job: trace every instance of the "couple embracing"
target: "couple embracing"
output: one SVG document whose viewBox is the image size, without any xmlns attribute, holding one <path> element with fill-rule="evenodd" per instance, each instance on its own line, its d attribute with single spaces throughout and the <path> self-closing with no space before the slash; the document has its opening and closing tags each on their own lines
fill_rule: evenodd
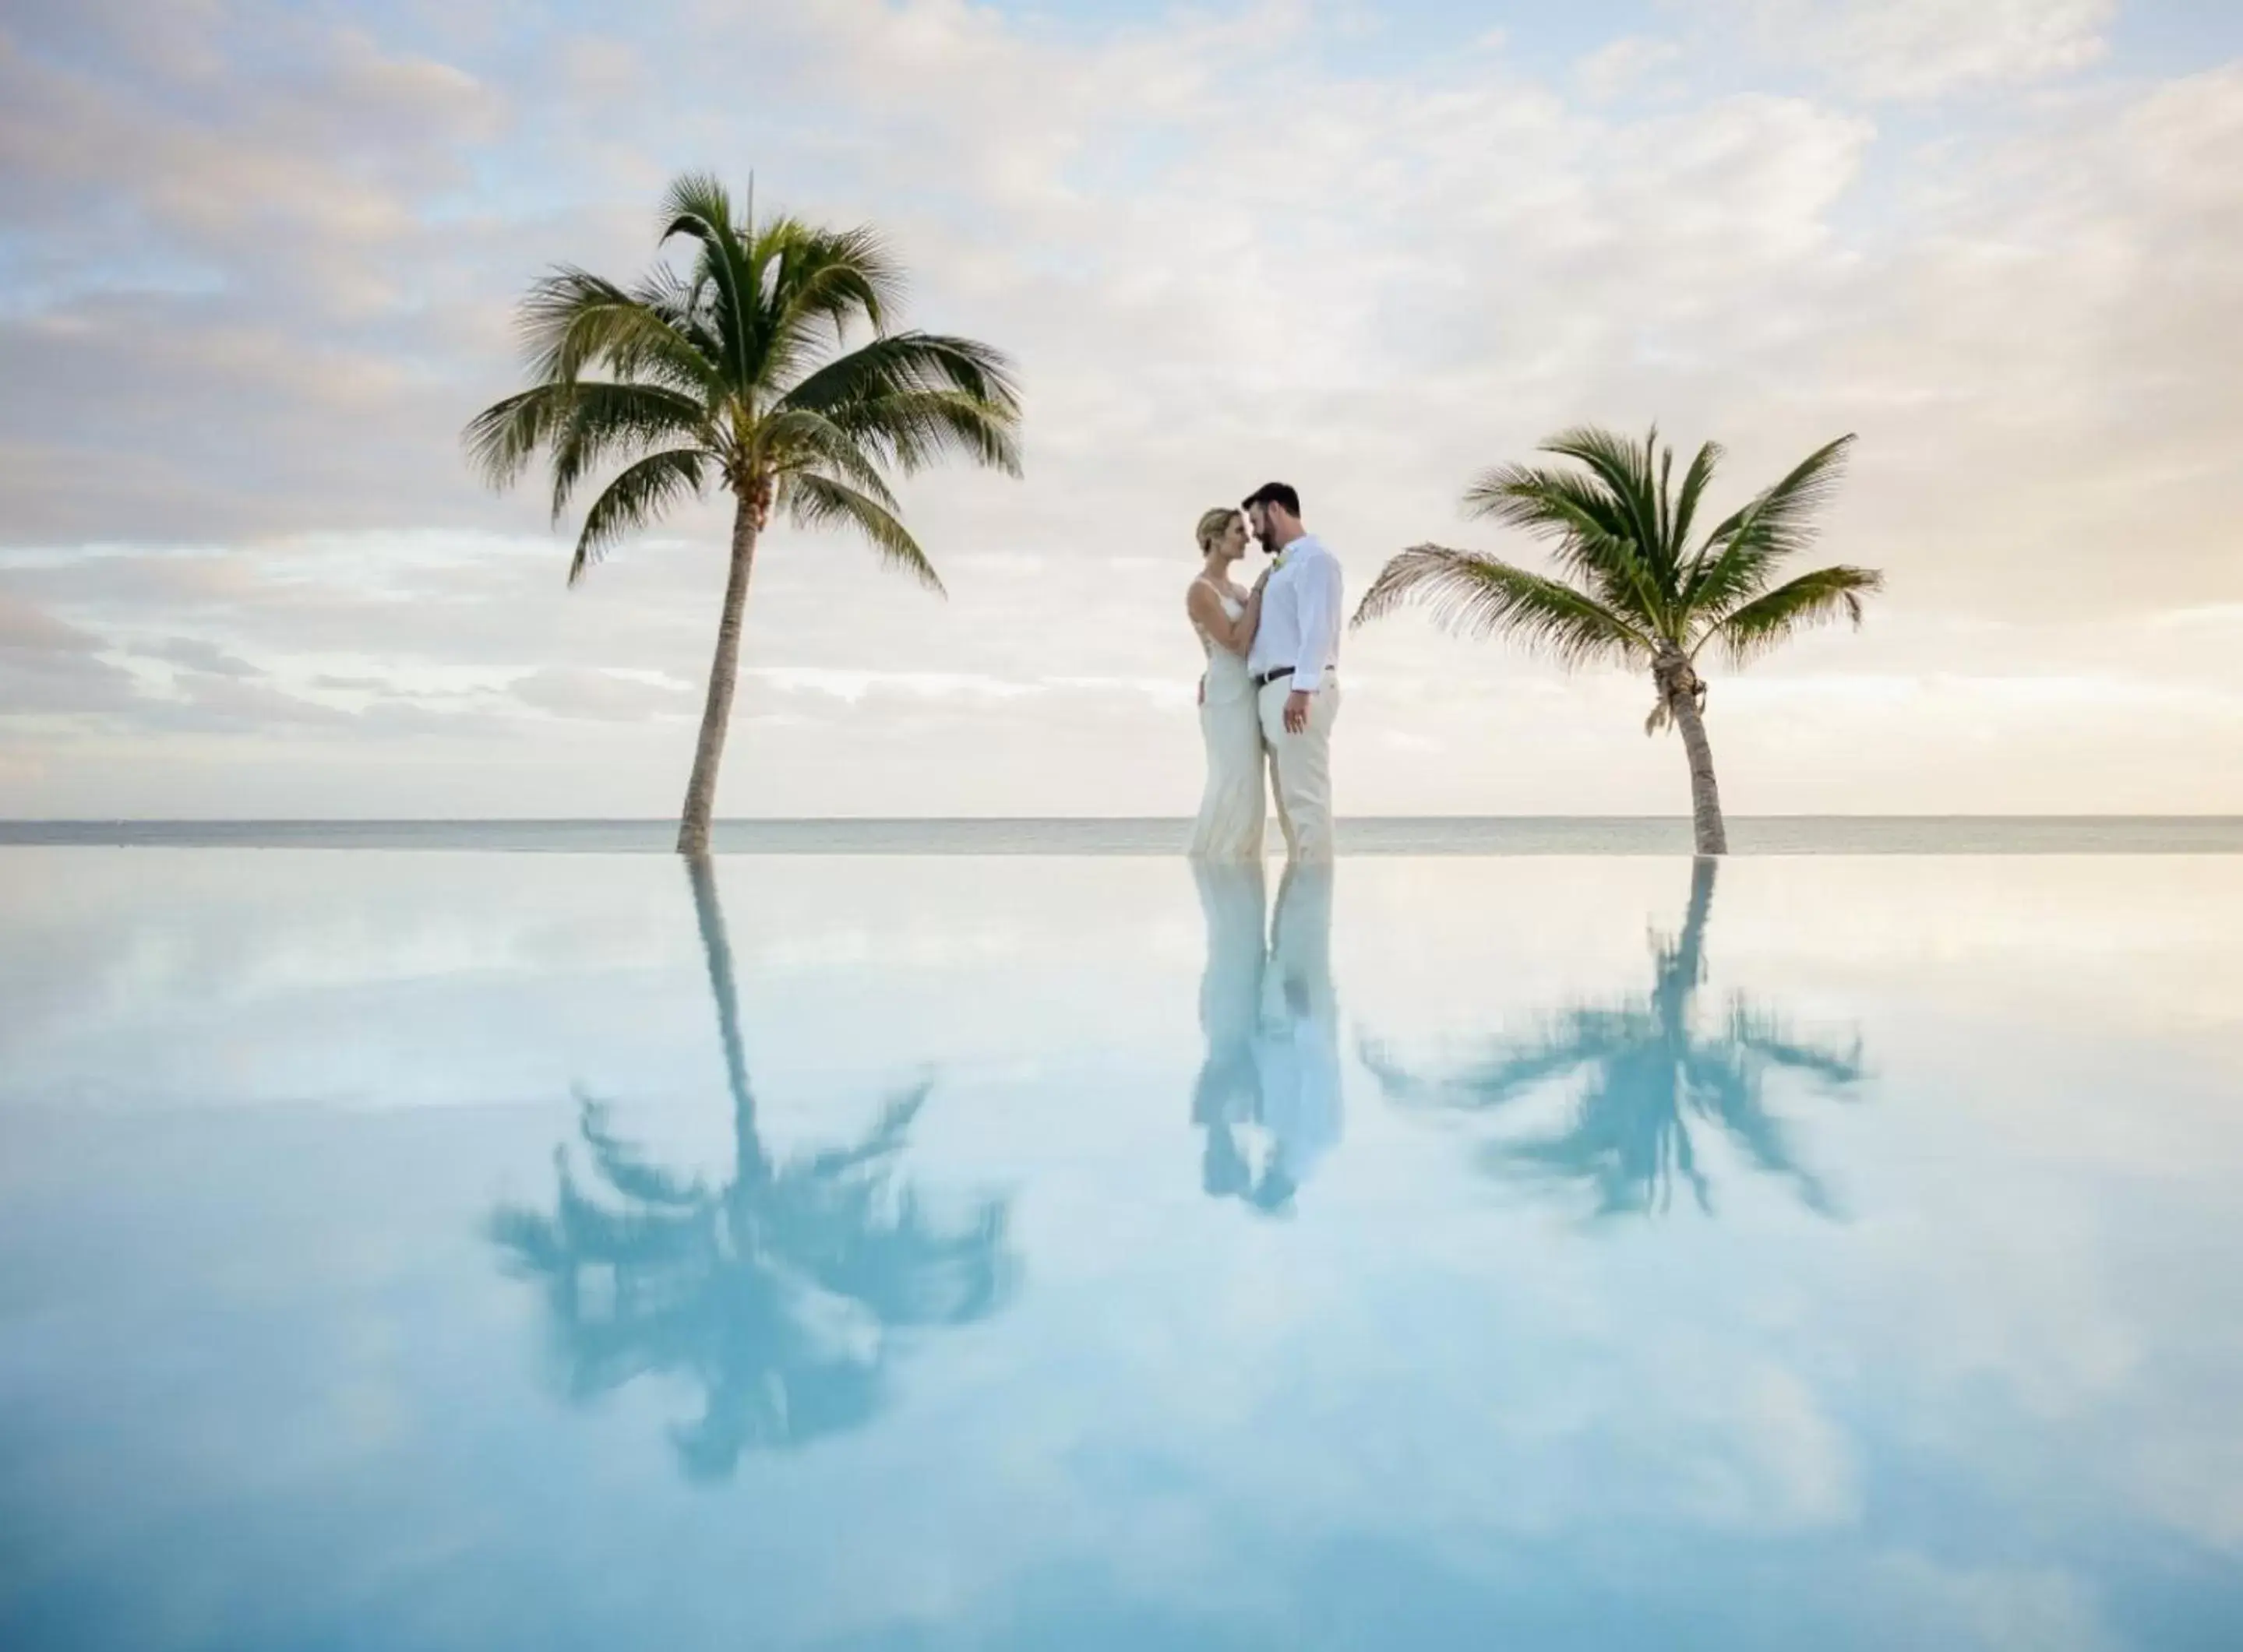
<svg viewBox="0 0 2243 1652">
<path fill-rule="evenodd" d="M 1327 863 L 1334 853 L 1329 741 L 1340 696 L 1335 672 L 1343 603 L 1343 577 L 1337 558 L 1303 523 L 1299 495 L 1287 484 L 1271 481 L 1233 507 L 1207 511 L 1196 527 L 1204 567 L 1188 591 L 1187 611 L 1208 658 L 1199 700 L 1208 776 L 1189 851 L 1202 861 L 1258 860 L 1264 852 L 1265 776 L 1290 859 L 1307 863 Z M 1249 589 L 1238 586 L 1233 571 L 1247 552 L 1249 533 L 1272 560 Z"/>
</svg>

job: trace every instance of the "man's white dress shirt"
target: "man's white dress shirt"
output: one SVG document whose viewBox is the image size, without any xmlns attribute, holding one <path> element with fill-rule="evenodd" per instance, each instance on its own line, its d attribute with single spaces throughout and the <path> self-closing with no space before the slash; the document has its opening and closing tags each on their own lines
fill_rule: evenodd
<svg viewBox="0 0 2243 1652">
<path fill-rule="evenodd" d="M 1248 668 L 1256 677 L 1289 666 L 1294 669 L 1289 688 L 1308 693 L 1317 693 L 1337 662 L 1342 620 L 1343 580 L 1338 559 L 1315 535 L 1304 534 L 1285 547 L 1264 589 L 1259 625 L 1249 654 Z"/>
</svg>

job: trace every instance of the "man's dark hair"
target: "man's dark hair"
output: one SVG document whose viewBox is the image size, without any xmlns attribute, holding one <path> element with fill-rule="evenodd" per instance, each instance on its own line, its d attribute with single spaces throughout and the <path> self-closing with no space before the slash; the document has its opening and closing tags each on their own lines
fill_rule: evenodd
<svg viewBox="0 0 2243 1652">
<path fill-rule="evenodd" d="M 1264 484 L 1242 501 L 1242 508 L 1250 508 L 1258 505 L 1276 504 L 1281 506 L 1297 520 L 1302 514 L 1299 496 L 1296 489 L 1284 482 L 1272 481 Z"/>
</svg>

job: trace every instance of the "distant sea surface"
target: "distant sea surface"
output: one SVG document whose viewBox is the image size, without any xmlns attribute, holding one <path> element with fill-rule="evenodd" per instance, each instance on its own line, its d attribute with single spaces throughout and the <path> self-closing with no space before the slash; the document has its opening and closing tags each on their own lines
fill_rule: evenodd
<svg viewBox="0 0 2243 1652">
<path fill-rule="evenodd" d="M 2243 854 L 2243 816 L 1734 816 L 1728 823 L 1732 852 L 1748 855 Z M 0 844 L 660 853 L 674 846 L 672 820 L 581 820 L 395 821 L 0 821 Z M 1182 852 L 1190 823 L 1178 818 L 761 819 L 718 821 L 713 835 L 716 851 L 736 854 L 1163 856 Z M 1339 823 L 1340 850 L 1352 855 L 1687 855 L 1693 843 L 1686 817 L 1536 816 L 1531 817 L 1362 817 Z"/>
</svg>

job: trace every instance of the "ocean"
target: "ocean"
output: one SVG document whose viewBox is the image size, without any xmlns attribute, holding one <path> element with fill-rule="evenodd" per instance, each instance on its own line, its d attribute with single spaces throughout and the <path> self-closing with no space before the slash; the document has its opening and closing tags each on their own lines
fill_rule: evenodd
<svg viewBox="0 0 2243 1652">
<path fill-rule="evenodd" d="M 1741 855 L 2110 855 L 2243 854 L 2243 816 L 1745 816 L 1728 820 L 1732 852 Z M 676 824 L 669 819 L 347 821 L 0 821 L 0 845 L 49 845 L 478 850 L 502 852 L 661 853 L 672 849 Z M 713 847 L 724 854 L 1169 856 L 1183 851 L 1190 823 L 1178 818 L 962 818 L 734 819 L 717 823 Z M 1691 851 L 1690 822 L 1683 816 L 1366 817 L 1339 823 L 1341 851 L 1351 856 L 1664 856 Z"/>
</svg>

